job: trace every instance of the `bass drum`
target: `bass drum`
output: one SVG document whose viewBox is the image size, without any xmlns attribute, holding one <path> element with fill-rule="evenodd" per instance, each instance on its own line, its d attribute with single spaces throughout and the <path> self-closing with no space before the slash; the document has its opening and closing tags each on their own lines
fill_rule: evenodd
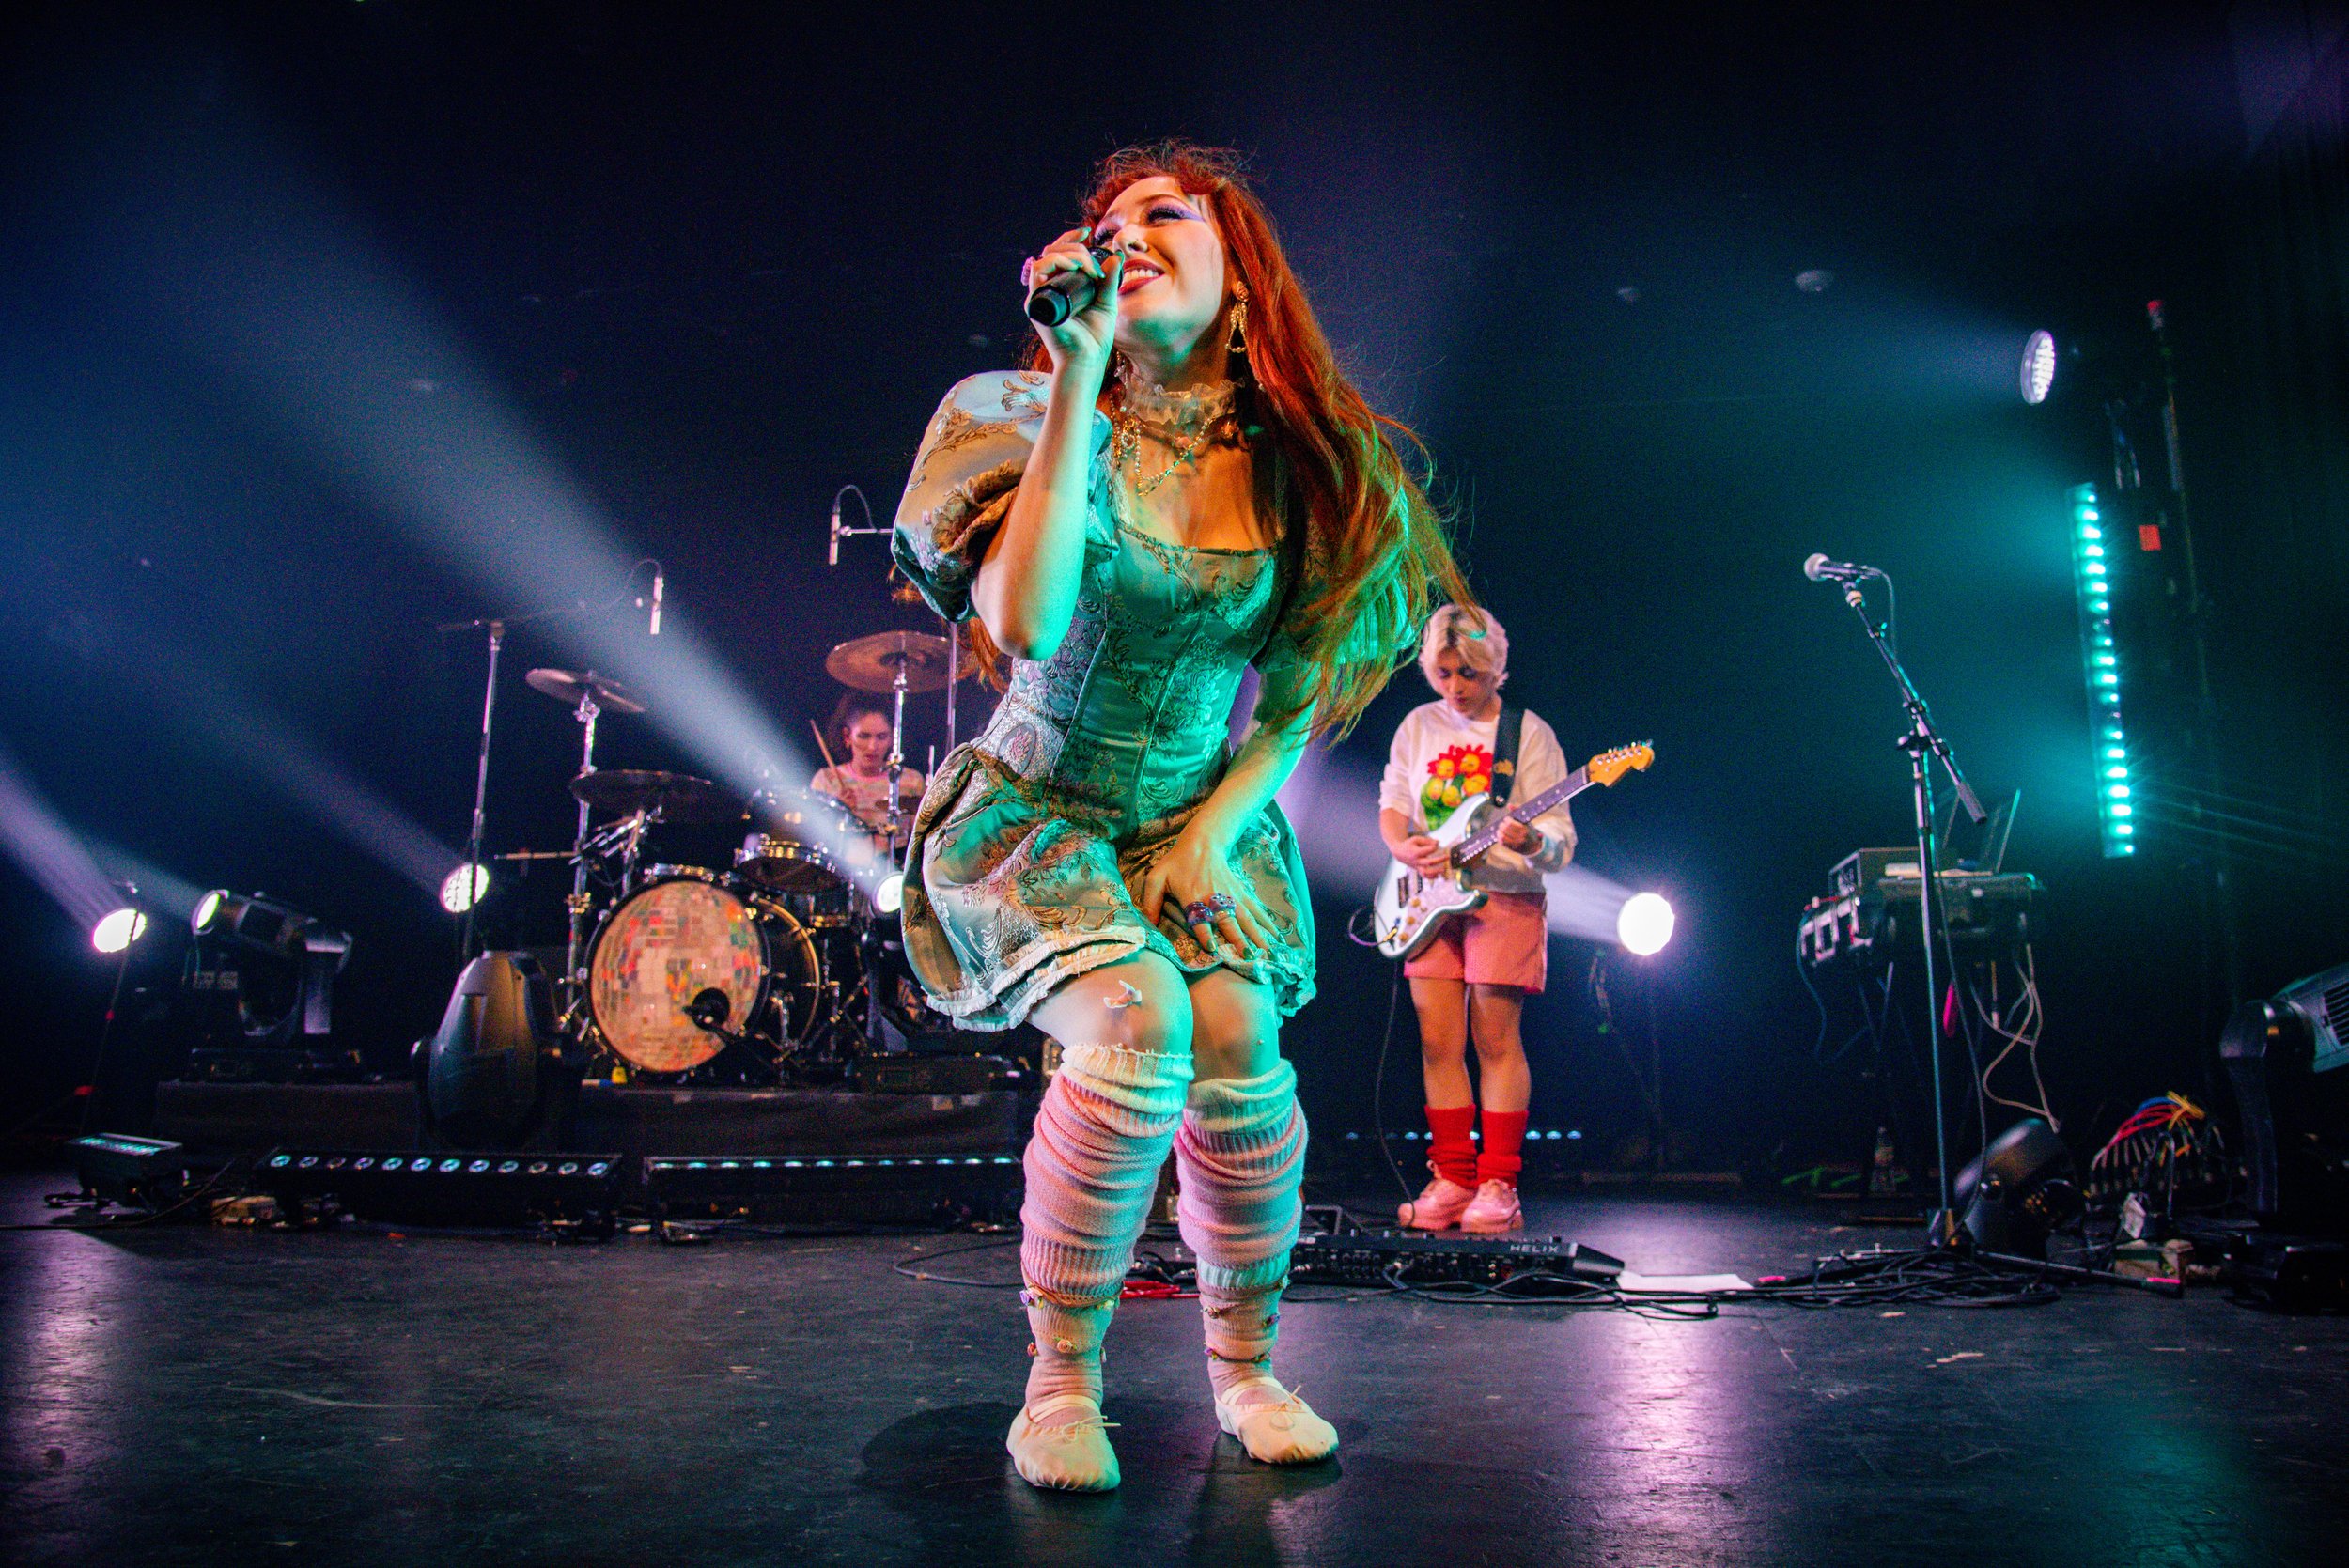
<svg viewBox="0 0 2349 1568">
<path fill-rule="evenodd" d="M 589 968 L 588 1001 L 594 1024 L 605 1046 L 625 1062 L 646 1073 L 679 1074 L 708 1064 L 732 1043 L 689 1017 L 687 1009 L 698 1002 L 726 1034 L 746 1036 L 774 1063 L 813 1031 L 822 1001 L 821 965 L 808 929 L 788 908 L 750 890 L 728 887 L 710 872 L 662 866 L 658 876 L 614 908 L 595 938 Z"/>
</svg>

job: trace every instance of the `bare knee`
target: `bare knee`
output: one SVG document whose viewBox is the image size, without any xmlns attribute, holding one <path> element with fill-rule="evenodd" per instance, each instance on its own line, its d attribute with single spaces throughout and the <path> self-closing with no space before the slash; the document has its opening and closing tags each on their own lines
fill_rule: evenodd
<svg viewBox="0 0 2349 1568">
<path fill-rule="evenodd" d="M 1034 1022 L 1065 1046 L 1100 1044 L 1136 1051 L 1182 1055 L 1192 1049 L 1193 1019 L 1190 1000 L 1180 972 L 1163 959 L 1147 953 L 1078 975 L 1056 989 L 1032 1015 Z"/>
<path fill-rule="evenodd" d="M 1271 1071 L 1278 1063 L 1279 1011 L 1268 988 L 1246 980 L 1228 970 L 1217 970 L 1190 986 L 1193 1024 L 1192 1047 L 1196 1079 L 1252 1079 Z"/>
</svg>

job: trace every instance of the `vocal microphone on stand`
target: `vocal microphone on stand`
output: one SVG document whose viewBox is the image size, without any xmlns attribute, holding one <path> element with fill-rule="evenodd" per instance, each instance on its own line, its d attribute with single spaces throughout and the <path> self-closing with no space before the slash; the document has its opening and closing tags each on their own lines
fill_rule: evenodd
<svg viewBox="0 0 2349 1568">
<path fill-rule="evenodd" d="M 664 591 L 664 575 L 661 567 L 656 565 L 652 582 L 648 635 L 658 636 L 660 632 Z"/>
<path fill-rule="evenodd" d="M 1871 578 L 1881 579 L 1884 575 L 1880 570 L 1869 566 L 1830 560 L 1823 551 L 1812 555 L 1804 562 L 1803 574 L 1811 581 L 1853 583 Z"/>
<path fill-rule="evenodd" d="M 836 494 L 830 513 L 830 532 L 829 565 L 835 567 L 839 563 L 839 549 L 841 534 L 841 519 L 840 497 Z"/>
<path fill-rule="evenodd" d="M 1026 314 L 1033 322 L 1048 327 L 1063 325 L 1074 313 L 1092 305 L 1100 282 L 1081 272 L 1071 271 L 1055 275 L 1032 287 L 1026 302 Z M 1113 253 L 1107 247 L 1088 246 L 1096 261 L 1105 264 Z"/>
</svg>

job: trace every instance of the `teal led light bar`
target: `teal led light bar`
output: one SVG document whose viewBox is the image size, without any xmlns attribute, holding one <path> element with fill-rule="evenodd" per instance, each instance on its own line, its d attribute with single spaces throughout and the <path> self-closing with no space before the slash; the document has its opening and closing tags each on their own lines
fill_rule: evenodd
<svg viewBox="0 0 2349 1568">
<path fill-rule="evenodd" d="M 2094 762 L 2093 774 L 2103 852 L 2108 859 L 2136 853 L 2136 808 L 2127 737 L 2123 717 L 2121 667 L 2112 628 L 2112 568 L 2115 562 L 2095 486 L 2084 483 L 2071 489 L 2072 546 Z"/>
</svg>

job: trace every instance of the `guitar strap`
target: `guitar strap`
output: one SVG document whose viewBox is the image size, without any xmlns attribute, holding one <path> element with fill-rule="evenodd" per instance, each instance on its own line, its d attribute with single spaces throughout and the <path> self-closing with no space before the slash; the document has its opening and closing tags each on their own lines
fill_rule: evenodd
<svg viewBox="0 0 2349 1568">
<path fill-rule="evenodd" d="M 1497 719 L 1494 750 L 1493 783 L 1489 795 L 1491 805 L 1497 809 L 1506 805 L 1515 784 L 1524 712 L 1521 708 L 1504 703 Z"/>
</svg>

